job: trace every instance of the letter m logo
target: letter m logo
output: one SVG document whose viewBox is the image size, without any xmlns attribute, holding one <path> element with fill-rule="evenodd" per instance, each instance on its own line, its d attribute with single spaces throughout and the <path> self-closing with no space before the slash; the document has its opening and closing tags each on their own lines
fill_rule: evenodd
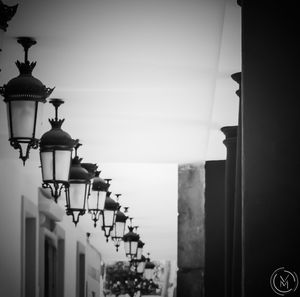
<svg viewBox="0 0 300 297">
<path fill-rule="evenodd" d="M 281 289 L 283 287 L 285 287 L 287 290 L 289 287 L 288 279 L 289 275 L 284 279 L 281 275 L 280 278 L 280 285 Z"/>
</svg>

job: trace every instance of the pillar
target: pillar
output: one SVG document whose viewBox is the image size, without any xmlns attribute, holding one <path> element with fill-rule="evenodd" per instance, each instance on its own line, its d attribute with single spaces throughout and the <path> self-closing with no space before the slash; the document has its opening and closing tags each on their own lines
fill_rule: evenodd
<svg viewBox="0 0 300 297">
<path fill-rule="evenodd" d="M 241 72 L 237 72 L 231 76 L 234 81 L 238 83 L 239 86 L 236 92 L 239 102 L 239 113 L 238 117 L 237 138 L 236 152 L 235 185 L 234 203 L 233 228 L 233 236 L 232 259 L 232 275 L 231 279 L 232 291 L 232 297 L 241 297 L 241 290 L 242 282 L 241 284 L 242 264 L 242 227 L 241 229 L 242 223 L 241 217 L 242 213 L 241 204 L 242 199 L 241 188 L 241 141 L 242 137 L 241 122 Z"/>
<path fill-rule="evenodd" d="M 233 245 L 233 238 L 234 216 L 234 206 L 235 190 L 236 168 L 236 157 L 237 135 L 237 126 L 227 126 L 220 129 L 225 135 L 224 145 L 225 144 L 227 151 L 225 169 L 225 297 L 231 297 L 232 293 L 232 267 Z"/>
<path fill-rule="evenodd" d="M 225 160 L 219 160 L 215 161 L 207 161 L 205 164 L 205 271 L 204 275 L 205 285 L 205 297 L 211 297 L 213 296 L 224 297 L 225 277 L 225 230 L 224 226 L 225 214 L 225 195 L 224 191 L 225 181 Z"/>
<path fill-rule="evenodd" d="M 179 166 L 178 181 L 178 261 L 177 284 L 177 297 L 204 297 L 204 292 L 204 220 L 204 191 L 205 187 L 204 164 L 187 164 Z"/>
<path fill-rule="evenodd" d="M 297 41 L 300 32 L 299 25 L 299 13 L 296 0 L 286 3 L 263 0 L 259 1 L 243 0 L 242 5 L 242 130 L 243 135 L 242 144 L 242 156 L 243 256 L 243 297 L 263 296 L 267 297 L 277 296 L 270 284 L 270 279 L 274 271 L 281 267 L 290 272 L 297 274 L 300 280 L 300 243 L 299 239 L 300 229 L 300 196 L 299 177 L 300 159 L 299 128 L 299 55 L 300 45 Z M 284 296 L 299 296 L 300 292 L 299 285 L 296 291 L 285 294 L 288 290 L 295 290 L 295 282 L 290 274 L 284 273 L 279 275 L 285 281 L 280 284 Z"/>
</svg>

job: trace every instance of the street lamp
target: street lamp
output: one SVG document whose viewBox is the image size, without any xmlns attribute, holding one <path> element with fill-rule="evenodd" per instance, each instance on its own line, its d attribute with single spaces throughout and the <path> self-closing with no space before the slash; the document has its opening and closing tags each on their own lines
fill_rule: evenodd
<svg viewBox="0 0 300 297">
<path fill-rule="evenodd" d="M 104 209 L 103 211 L 102 218 L 102 229 L 106 238 L 107 243 L 110 236 L 110 234 L 113 229 L 113 225 L 114 227 L 116 213 L 118 209 L 119 205 L 116 201 L 111 198 L 110 199 L 111 192 L 107 192 Z"/>
<path fill-rule="evenodd" d="M 140 260 L 139 261 L 137 265 L 136 271 L 137 273 L 142 275 L 144 273 L 146 261 L 146 257 L 143 255 L 142 255 Z"/>
<path fill-rule="evenodd" d="M 65 102 L 60 99 L 51 99 L 50 102 L 55 108 L 55 119 L 49 119 L 52 129 L 43 134 L 40 140 L 40 156 L 42 173 L 43 185 L 42 183 L 43 188 L 49 188 L 56 203 L 62 189 L 67 187 L 68 185 L 70 171 L 72 150 L 77 141 L 71 138 L 69 134 L 61 129 L 64 119 L 58 119 L 58 107 Z"/>
<path fill-rule="evenodd" d="M 123 238 L 125 230 L 126 221 L 128 217 L 121 211 L 120 210 L 121 206 L 119 206 L 116 216 L 114 227 L 112 231 L 113 233 L 111 237 L 113 241 L 116 248 L 116 251 L 118 251 L 118 249 Z M 125 211 L 125 213 L 128 208 L 126 206 Z"/>
<path fill-rule="evenodd" d="M 88 211 L 92 216 L 92 220 L 94 221 L 94 227 L 96 227 L 98 221 L 103 211 L 106 197 L 106 194 L 110 185 L 109 182 L 105 182 L 102 178 L 99 177 L 100 173 L 100 171 L 96 171 L 95 173 L 95 177 L 93 179 L 90 194 L 87 201 Z"/>
<path fill-rule="evenodd" d="M 139 239 L 139 235 L 133 231 L 135 227 L 132 226 L 132 219 L 131 217 L 130 220 L 131 225 L 129 227 L 128 225 L 129 232 L 124 235 L 123 237 L 125 252 L 126 256 L 131 260 L 136 256 L 137 252 L 138 243 Z"/>
<path fill-rule="evenodd" d="M 149 280 L 153 279 L 154 273 L 155 264 L 154 263 L 150 261 L 150 259 L 149 255 L 150 255 L 148 252 L 148 256 L 146 260 L 144 272 L 144 277 L 148 280 Z"/>
<path fill-rule="evenodd" d="M 82 144 L 78 143 L 75 146 L 75 156 L 72 160 L 70 171 L 69 185 L 66 189 L 66 214 L 72 216 L 73 224 L 77 225 L 80 216 L 84 215 L 86 210 L 85 207 L 86 202 L 89 191 L 90 179 L 90 173 L 86 169 L 81 166 L 81 161 L 82 159 L 77 156 L 77 149 Z"/>
<path fill-rule="evenodd" d="M 39 140 L 36 137 L 36 132 L 37 122 L 40 122 L 39 116 L 42 105 L 41 103 L 45 103 L 47 98 L 52 92 L 54 88 L 48 88 L 38 79 L 32 76 L 32 72 L 37 62 L 29 62 L 28 57 L 28 49 L 37 42 L 34 39 L 29 37 L 20 37 L 17 41 L 23 46 L 25 54 L 24 62 L 17 61 L 15 65 L 19 68 L 20 75 L 10 80 L 7 84 L 0 88 L 0 94 L 4 97 L 4 101 L 7 105 L 7 113 L 9 132 L 9 140 L 12 147 L 19 150 L 19 158 L 23 161 L 23 165 L 25 165 L 25 161 L 29 158 L 29 152 L 30 148 L 37 149 Z"/>
<path fill-rule="evenodd" d="M 143 246 L 146 244 L 140 240 L 139 239 L 138 244 L 137 253 L 135 258 L 137 259 L 135 260 L 141 260 L 143 251 Z"/>
</svg>

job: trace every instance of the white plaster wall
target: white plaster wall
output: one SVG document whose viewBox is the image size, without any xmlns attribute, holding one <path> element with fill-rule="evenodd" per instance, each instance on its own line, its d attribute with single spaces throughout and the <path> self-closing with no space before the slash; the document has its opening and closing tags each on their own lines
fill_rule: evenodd
<svg viewBox="0 0 300 297">
<path fill-rule="evenodd" d="M 0 249 L 0 296 L 10 297 L 21 296 L 21 199 L 22 195 L 34 203 L 38 209 L 38 188 L 41 184 L 41 176 L 38 159 L 28 160 L 24 168 L 22 162 L 18 158 L 17 152 L 10 148 L 7 139 L 7 143 L 2 141 L 0 144 L 0 151 L 12 150 L 12 153 L 8 151 L 6 155 L 14 154 L 13 158 L 4 158 L 0 154 L 0 167 L 1 171 L 0 182 L 0 234 L 1 238 Z M 86 246 L 86 235 L 85 231 L 79 227 L 75 227 L 70 216 L 65 215 L 62 221 L 58 223 L 65 231 L 65 296 L 76 296 L 76 252 L 77 240 Z M 100 267 L 101 258 L 98 254 L 89 252 L 88 262 L 96 265 Z M 32 151 L 31 154 L 38 154 L 38 151 Z M 64 205 L 64 201 L 62 201 L 61 205 Z M 98 288 L 97 293 L 101 290 Z"/>
<path fill-rule="evenodd" d="M 91 292 L 94 291 L 95 292 L 97 297 L 101 296 L 100 295 L 101 290 L 100 283 L 102 281 L 101 276 L 101 255 L 95 248 L 88 244 L 86 247 L 86 254 L 87 274 L 88 289 L 88 293 L 87 297 L 92 297 L 92 296 Z M 97 273 L 97 277 L 99 277 L 99 281 L 94 278 L 89 272 L 89 268 L 90 270 L 91 268 L 98 272 Z"/>
</svg>

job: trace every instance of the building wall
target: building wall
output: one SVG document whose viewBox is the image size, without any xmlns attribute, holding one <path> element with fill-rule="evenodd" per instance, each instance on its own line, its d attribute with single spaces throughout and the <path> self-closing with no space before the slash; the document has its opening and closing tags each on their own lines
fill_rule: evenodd
<svg viewBox="0 0 300 297">
<path fill-rule="evenodd" d="M 177 297 L 198 297 L 203 296 L 204 288 L 203 280 L 204 268 L 204 244 L 205 228 L 204 223 L 205 219 L 204 210 L 204 199 L 205 180 L 204 163 L 197 164 L 185 164 L 179 166 L 178 177 L 178 262 L 177 285 Z"/>
<path fill-rule="evenodd" d="M 91 267 L 96 270 L 98 276 L 100 270 L 101 256 L 100 252 L 97 252 L 87 243 L 85 231 L 73 225 L 71 218 L 66 216 L 63 208 L 53 202 L 48 200 L 39 189 L 41 182 L 41 174 L 37 157 L 32 155 L 38 155 L 38 151 L 32 151 L 31 156 L 24 167 L 18 157 L 17 152 L 10 147 L 8 141 L 2 141 L 2 137 L 0 144 L 0 166 L 1 170 L 0 187 L 0 234 L 1 238 L 0 251 L 0 295 L 5 297 L 26 296 L 25 291 L 25 283 L 29 276 L 24 272 L 25 254 L 23 250 L 26 235 L 24 224 L 26 217 L 33 217 L 37 225 L 36 239 L 37 249 L 37 253 L 36 286 L 34 290 L 33 296 L 42 296 L 43 292 L 43 280 L 38 276 L 42 274 L 44 267 L 44 263 L 42 258 L 38 255 L 42 249 L 39 242 L 41 239 L 41 230 L 44 230 L 45 224 L 45 218 L 38 212 L 41 208 L 47 209 L 46 203 L 50 203 L 47 215 L 52 219 L 61 219 L 56 222 L 56 227 L 48 234 L 59 234 L 58 230 L 64 234 L 65 250 L 64 262 L 65 266 L 64 275 L 64 296 L 76 296 L 77 273 L 76 266 L 77 251 L 76 247 L 78 242 L 85 247 L 86 268 L 85 275 L 87 288 L 96 292 L 95 296 L 100 296 L 100 277 L 97 281 L 87 273 Z M 63 200 L 60 204 L 64 205 Z"/>
<path fill-rule="evenodd" d="M 89 244 L 88 243 L 86 247 L 87 257 L 87 280 L 88 284 L 87 291 L 87 297 L 102 296 L 102 288 L 101 283 L 103 283 L 103 280 L 101 272 L 102 264 L 101 254 L 94 247 Z"/>
</svg>

